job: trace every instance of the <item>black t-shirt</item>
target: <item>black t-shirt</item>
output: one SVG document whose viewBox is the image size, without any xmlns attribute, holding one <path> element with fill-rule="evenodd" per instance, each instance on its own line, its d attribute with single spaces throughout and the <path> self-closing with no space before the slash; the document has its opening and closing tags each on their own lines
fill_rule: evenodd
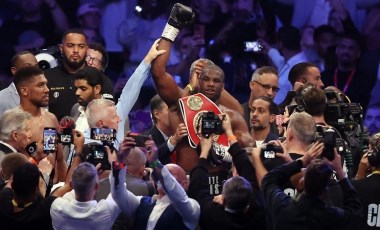
<svg viewBox="0 0 380 230">
<path fill-rule="evenodd" d="M 65 116 L 69 116 L 71 109 L 76 102 L 77 104 L 77 99 L 75 94 L 76 88 L 74 84 L 75 79 L 74 74 L 71 74 L 65 71 L 62 67 L 59 66 L 51 69 L 45 70 L 45 75 L 48 81 L 49 93 L 49 111 L 56 115 L 57 119 L 60 120 Z"/>
<path fill-rule="evenodd" d="M 270 159 L 264 159 L 263 162 L 264 167 L 269 171 L 279 166 L 288 163 L 281 158 L 277 157 L 276 158 Z M 284 193 L 292 197 L 294 197 L 296 194 L 296 190 L 289 180 L 289 181 L 282 186 L 282 188 L 284 191 Z M 303 155 L 295 153 L 290 153 L 290 157 L 294 160 L 295 160 L 303 156 Z"/>
<path fill-rule="evenodd" d="M 9 188 L 5 188 L 0 191 L 0 223 L 1 229 L 53 229 L 52 225 L 52 221 L 50 215 L 50 209 L 52 202 L 57 198 L 53 196 L 50 196 L 46 198 L 42 198 L 38 199 L 31 205 L 23 209 L 22 211 L 15 213 L 12 202 L 13 196 L 13 190 Z"/>
<path fill-rule="evenodd" d="M 380 227 L 380 185 L 380 174 L 373 174 L 368 177 L 361 180 L 357 180 L 351 181 L 358 194 L 361 202 L 363 211 L 361 219 L 359 225 L 356 229 L 362 229 L 360 230 L 371 229 L 379 229 Z"/>
</svg>

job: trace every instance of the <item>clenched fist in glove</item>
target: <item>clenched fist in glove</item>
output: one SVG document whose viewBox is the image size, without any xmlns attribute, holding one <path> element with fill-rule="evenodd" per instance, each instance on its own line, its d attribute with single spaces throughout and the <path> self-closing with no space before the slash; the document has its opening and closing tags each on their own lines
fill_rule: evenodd
<svg viewBox="0 0 380 230">
<path fill-rule="evenodd" d="M 169 40 L 173 42 L 179 32 L 179 30 L 190 25 L 194 22 L 195 16 L 195 15 L 191 8 L 183 5 L 179 3 L 176 3 L 173 7 L 169 18 L 161 37 L 165 39 Z"/>
</svg>

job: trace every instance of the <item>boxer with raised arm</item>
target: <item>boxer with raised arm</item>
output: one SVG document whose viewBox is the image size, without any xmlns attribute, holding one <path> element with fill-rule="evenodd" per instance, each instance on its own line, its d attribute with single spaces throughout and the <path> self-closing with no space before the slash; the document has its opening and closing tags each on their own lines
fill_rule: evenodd
<svg viewBox="0 0 380 230">
<path fill-rule="evenodd" d="M 162 38 L 159 43 L 158 50 L 166 50 L 166 52 L 155 59 L 152 63 L 152 72 L 157 91 L 160 96 L 169 108 L 171 131 L 174 133 L 178 124 L 184 122 L 182 117 L 178 101 L 179 99 L 190 95 L 189 89 L 183 90 L 178 87 L 172 75 L 166 72 L 166 67 L 170 53 L 172 43 L 181 28 L 191 25 L 195 17 L 192 9 L 178 3 L 173 6 L 173 7 L 168 21 L 162 34 Z M 224 82 L 225 78 L 223 70 L 215 64 L 206 64 L 201 71 L 198 79 L 199 89 L 199 93 L 201 93 L 217 105 L 221 111 L 228 113 L 231 118 L 234 132 L 237 136 L 238 140 L 248 146 L 254 142 L 250 137 L 247 126 L 243 118 L 236 108 L 229 109 L 221 104 L 221 95 L 224 90 Z M 190 147 L 187 139 L 183 139 L 176 147 L 177 164 L 183 168 L 188 172 L 197 164 L 198 156 L 196 149 Z M 232 139 L 237 137 L 228 137 Z"/>
</svg>

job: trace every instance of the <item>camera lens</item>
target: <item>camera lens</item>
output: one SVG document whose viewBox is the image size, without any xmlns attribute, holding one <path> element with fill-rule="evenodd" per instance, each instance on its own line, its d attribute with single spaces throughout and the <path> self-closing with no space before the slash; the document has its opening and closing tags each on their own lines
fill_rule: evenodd
<svg viewBox="0 0 380 230">
<path fill-rule="evenodd" d="M 45 61 L 46 60 L 42 60 L 38 62 L 39 67 L 43 70 L 50 69 L 50 65 L 49 62 Z"/>
</svg>

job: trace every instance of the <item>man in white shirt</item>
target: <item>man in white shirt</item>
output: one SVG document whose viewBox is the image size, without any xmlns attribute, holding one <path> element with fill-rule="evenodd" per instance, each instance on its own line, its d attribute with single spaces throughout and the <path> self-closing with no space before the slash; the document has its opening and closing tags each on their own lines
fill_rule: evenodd
<svg viewBox="0 0 380 230">
<path fill-rule="evenodd" d="M 102 98 L 101 93 L 103 82 L 101 74 L 95 67 L 86 66 L 79 70 L 75 74 L 75 81 L 74 83 L 76 88 L 76 94 L 78 103 L 74 105 L 71 111 L 71 116 L 76 120 L 75 125 L 76 123 L 76 130 L 83 132 L 89 128 L 87 118 L 85 114 L 86 108 L 89 102 L 94 99 L 98 99 Z"/>
<path fill-rule="evenodd" d="M 158 159 L 157 148 L 152 140 L 146 142 L 147 149 L 151 149 L 147 153 L 147 159 L 153 169 L 152 176 L 156 183 L 158 194 L 151 197 L 136 196 L 126 189 L 125 180 L 126 167 L 121 163 L 113 163 L 112 167 L 113 173 L 110 174 L 111 186 L 111 192 L 115 201 L 126 216 L 134 218 L 134 227 L 137 226 L 142 229 L 195 229 L 197 225 L 200 214 L 200 207 L 197 201 L 188 197 L 185 191 L 188 187 L 188 183 L 185 172 L 181 167 L 175 164 L 168 164 L 163 166 Z M 128 156 L 132 146 L 136 145 L 133 138 L 127 136 L 121 144 L 118 156 L 118 162 L 124 162 L 124 158 Z"/>
<path fill-rule="evenodd" d="M 81 229 L 97 229 L 102 230 L 107 229 L 111 229 L 112 225 L 116 219 L 120 212 L 118 207 L 111 197 L 111 194 L 104 200 L 97 202 L 94 198 L 95 194 L 99 187 L 97 169 L 91 164 L 86 162 L 79 165 L 73 173 L 71 182 L 70 182 L 75 192 L 66 193 L 62 198 L 55 199 L 51 206 L 50 213 L 54 229 L 76 229 L 80 226 Z"/>
</svg>

